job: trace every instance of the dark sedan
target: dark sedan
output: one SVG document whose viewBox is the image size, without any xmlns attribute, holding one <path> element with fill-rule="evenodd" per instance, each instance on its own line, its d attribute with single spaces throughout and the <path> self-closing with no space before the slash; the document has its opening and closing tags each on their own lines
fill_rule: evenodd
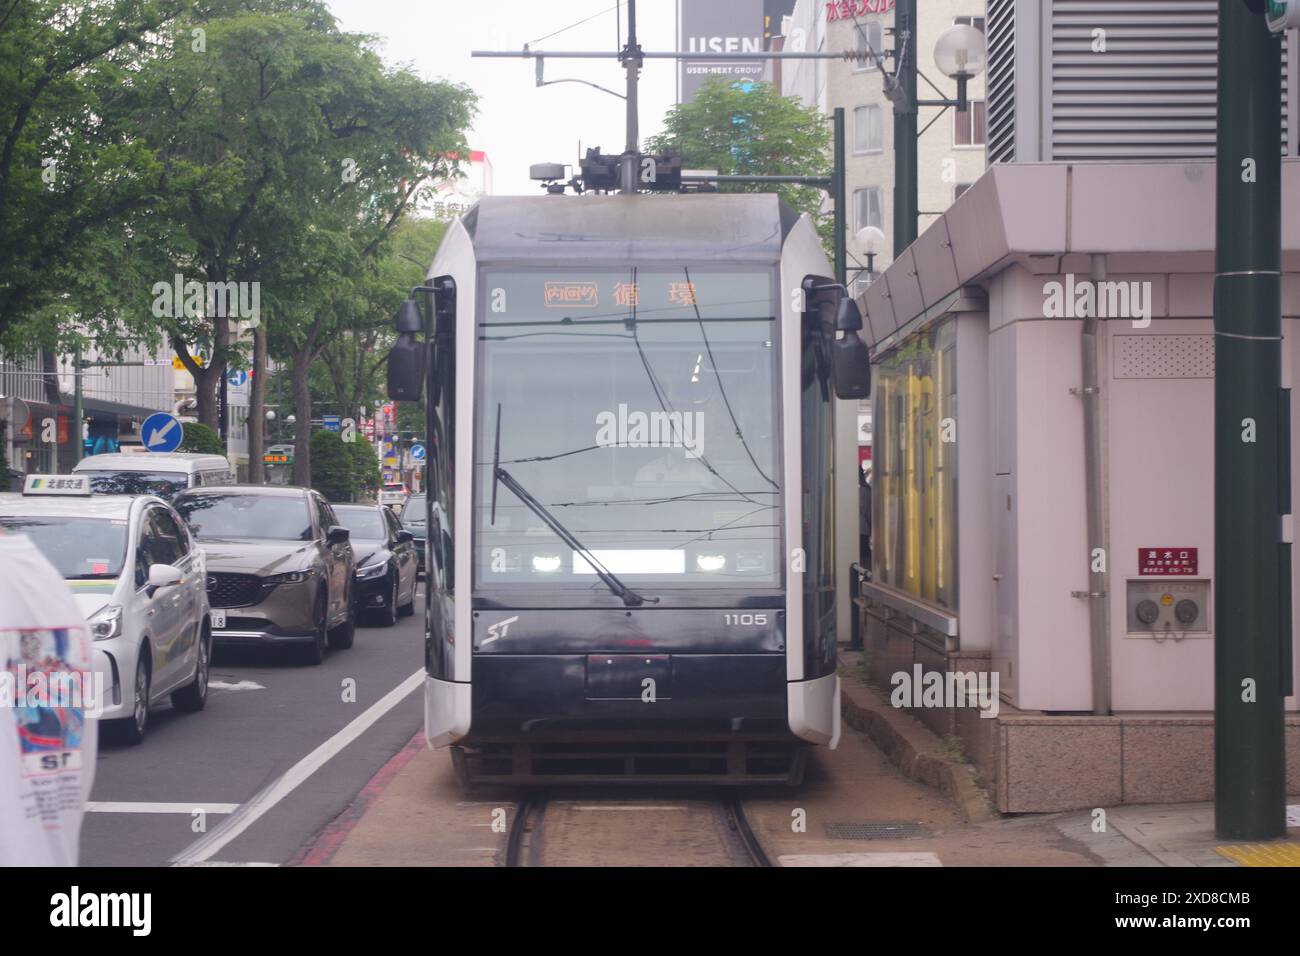
<svg viewBox="0 0 1300 956">
<path fill-rule="evenodd" d="M 350 531 L 350 538 L 356 557 L 354 592 L 358 614 L 372 615 L 378 624 L 393 626 L 399 617 L 413 613 L 417 592 L 417 557 L 413 533 L 402 528 L 389 508 L 376 505 L 333 505 L 339 521 Z"/>
</svg>

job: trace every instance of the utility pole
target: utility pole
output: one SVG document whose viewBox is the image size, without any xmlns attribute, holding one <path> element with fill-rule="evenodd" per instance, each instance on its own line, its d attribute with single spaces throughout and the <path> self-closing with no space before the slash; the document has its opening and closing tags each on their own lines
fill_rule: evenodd
<svg viewBox="0 0 1300 956">
<path fill-rule="evenodd" d="M 82 350 L 79 343 L 74 350 L 73 370 L 74 374 L 73 459 L 74 465 L 82 460 L 83 456 L 85 443 L 83 433 L 84 406 Z"/>
<path fill-rule="evenodd" d="M 637 191 L 637 167 L 639 152 L 638 80 L 643 60 L 636 33 L 636 0 L 628 0 L 628 36 L 627 43 L 620 57 L 627 73 L 626 86 L 626 140 L 621 166 L 621 193 L 634 195 Z"/>
<path fill-rule="evenodd" d="M 1230 840 L 1260 840 L 1285 836 L 1284 698 L 1290 690 L 1290 545 L 1284 542 L 1283 518 L 1290 510 L 1289 393 L 1281 388 L 1281 106 L 1281 44 L 1246 0 L 1219 0 L 1216 198 L 1216 274 L 1213 299 L 1216 352 L 1215 401 L 1215 813 L 1217 837 Z"/>
<path fill-rule="evenodd" d="M 898 257 L 917 237 L 919 211 L 918 204 L 917 59 L 917 39 L 916 34 L 917 0 L 897 0 L 895 8 L 895 60 L 897 84 L 894 106 L 894 135 L 895 169 L 893 231 L 894 258 Z"/>
</svg>

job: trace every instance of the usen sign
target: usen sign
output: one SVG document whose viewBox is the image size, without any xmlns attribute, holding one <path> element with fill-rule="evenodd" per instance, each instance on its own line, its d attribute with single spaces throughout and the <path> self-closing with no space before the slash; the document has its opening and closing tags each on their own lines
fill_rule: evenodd
<svg viewBox="0 0 1300 956">
<path fill-rule="evenodd" d="M 730 54 L 715 61 L 707 59 L 690 59 L 679 62 L 679 102 L 689 102 L 703 83 L 714 76 L 742 81 L 763 79 L 764 60 L 739 58 L 735 54 L 760 53 L 763 47 L 764 0 L 681 0 L 679 22 L 678 49 L 695 54 Z"/>
</svg>

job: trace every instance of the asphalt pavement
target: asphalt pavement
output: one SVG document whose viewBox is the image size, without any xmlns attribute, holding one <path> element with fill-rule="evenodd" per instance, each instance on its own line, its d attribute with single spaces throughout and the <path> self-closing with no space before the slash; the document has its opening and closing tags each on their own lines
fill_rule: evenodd
<svg viewBox="0 0 1300 956">
<path fill-rule="evenodd" d="M 289 648 L 219 648 L 213 662 L 208 706 L 198 714 L 179 714 L 163 703 L 152 711 L 149 732 L 140 746 L 101 744 L 90 808 L 83 825 L 80 863 L 91 866 L 135 866 L 287 863 L 351 802 L 368 781 L 422 726 L 422 646 L 423 598 L 412 615 L 391 628 L 359 626 L 353 648 L 331 652 L 321 666 L 300 665 Z"/>
</svg>

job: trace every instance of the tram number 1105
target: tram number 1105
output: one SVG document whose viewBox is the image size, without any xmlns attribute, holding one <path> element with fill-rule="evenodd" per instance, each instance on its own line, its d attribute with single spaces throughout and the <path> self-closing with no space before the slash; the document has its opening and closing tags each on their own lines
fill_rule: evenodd
<svg viewBox="0 0 1300 956">
<path fill-rule="evenodd" d="M 724 624 L 727 626 L 765 626 L 768 622 L 768 615 L 764 613 L 755 614 L 753 613 L 726 613 L 724 616 Z"/>
</svg>

